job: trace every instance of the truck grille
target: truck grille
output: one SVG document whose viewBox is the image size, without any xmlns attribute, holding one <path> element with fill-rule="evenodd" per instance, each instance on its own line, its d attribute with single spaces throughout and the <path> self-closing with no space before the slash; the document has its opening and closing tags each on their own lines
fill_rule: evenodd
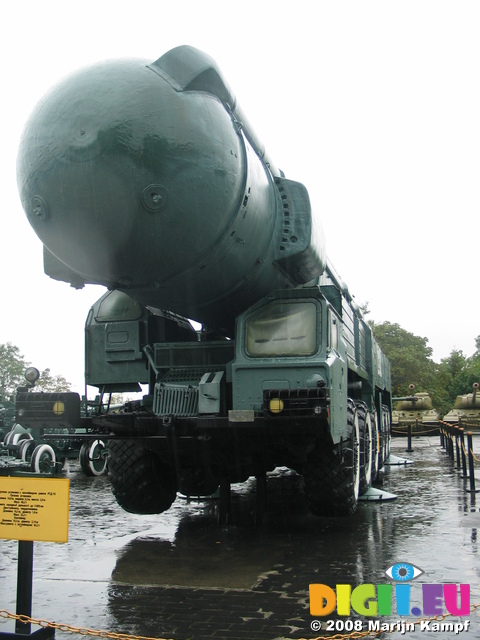
<svg viewBox="0 0 480 640">
<path fill-rule="evenodd" d="M 193 416 L 198 414 L 198 387 L 193 387 L 189 386 L 185 387 L 171 387 L 160 384 L 155 387 L 154 406 L 154 413 L 159 416 L 171 415 L 178 416 Z"/>
<path fill-rule="evenodd" d="M 155 386 L 153 409 L 155 414 L 159 416 L 171 415 L 181 417 L 198 415 L 198 404 L 199 392 L 198 387 L 201 379 L 205 372 L 204 368 L 187 367 L 189 368 L 173 368 L 168 371 L 161 381 L 157 382 Z"/>
<path fill-rule="evenodd" d="M 263 394 L 263 402 L 264 410 L 267 415 L 286 415 L 290 414 L 299 415 L 312 415 L 322 409 L 326 408 L 329 403 L 329 399 L 325 388 L 310 388 L 306 389 L 297 389 L 265 390 Z M 281 400 L 282 410 L 273 414 L 270 410 L 270 401 L 276 399 Z"/>
</svg>

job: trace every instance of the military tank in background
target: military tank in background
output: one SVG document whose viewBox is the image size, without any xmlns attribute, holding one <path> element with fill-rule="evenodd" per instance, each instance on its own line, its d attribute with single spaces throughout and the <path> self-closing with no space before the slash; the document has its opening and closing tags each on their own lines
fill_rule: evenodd
<svg viewBox="0 0 480 640">
<path fill-rule="evenodd" d="M 453 424 L 457 424 L 461 423 L 462 427 L 470 429 L 480 429 L 480 394 L 478 393 L 479 387 L 478 383 L 473 384 L 472 392 L 464 395 L 458 395 L 455 401 L 453 408 L 444 416 L 443 420 L 448 423 Z"/>
<path fill-rule="evenodd" d="M 420 435 L 428 433 L 434 434 L 440 418 L 440 413 L 433 407 L 433 403 L 430 395 L 426 392 L 421 392 L 413 393 L 415 386 L 411 383 L 409 387 L 411 394 L 410 396 L 393 398 L 392 425 L 392 435 L 397 436 L 406 435 L 409 425 L 413 434 Z"/>
</svg>

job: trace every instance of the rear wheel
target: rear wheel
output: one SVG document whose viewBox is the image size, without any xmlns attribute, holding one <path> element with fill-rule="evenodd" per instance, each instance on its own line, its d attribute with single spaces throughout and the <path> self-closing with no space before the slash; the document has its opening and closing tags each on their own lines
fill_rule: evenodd
<svg viewBox="0 0 480 640">
<path fill-rule="evenodd" d="M 306 498 L 311 512 L 316 515 L 329 517 L 342 516 L 348 516 L 354 513 L 357 507 L 360 488 L 360 453 L 359 449 L 360 437 L 358 415 L 354 401 L 348 400 L 347 425 L 350 436 L 339 445 L 333 447 L 324 443 L 319 443 L 308 459 L 303 472 Z"/>
<path fill-rule="evenodd" d="M 17 456 L 24 462 L 27 462 L 30 456 L 35 448 L 35 443 L 33 439 L 25 439 L 20 443 Z"/>
<path fill-rule="evenodd" d="M 384 429 L 385 454 L 384 462 L 387 460 L 390 454 L 391 434 L 391 427 L 390 412 L 388 406 L 384 405 L 383 407 Z"/>
<path fill-rule="evenodd" d="M 372 479 L 373 461 L 373 432 L 371 415 L 365 402 L 358 402 L 356 405 L 358 414 L 360 441 L 360 495 L 366 492 L 371 484 Z"/>
<path fill-rule="evenodd" d="M 201 468 L 182 469 L 179 474 L 179 491 L 186 496 L 191 497 L 201 497 L 210 496 L 216 492 L 220 484 L 220 479 L 212 475 L 207 469 Z"/>
<path fill-rule="evenodd" d="M 372 482 L 376 481 L 378 477 L 378 473 L 380 468 L 380 460 L 381 456 L 380 447 L 380 434 L 378 425 L 377 414 L 375 410 L 371 415 L 372 431 L 372 441 L 373 447 L 372 456 Z"/>
<path fill-rule="evenodd" d="M 160 461 L 157 455 L 150 450 L 132 441 L 118 440 L 108 440 L 108 474 L 112 487 L 112 491 L 119 505 L 126 511 L 137 514 L 150 514 L 161 513 L 168 509 L 175 499 L 177 490 L 174 470 Z"/>
</svg>

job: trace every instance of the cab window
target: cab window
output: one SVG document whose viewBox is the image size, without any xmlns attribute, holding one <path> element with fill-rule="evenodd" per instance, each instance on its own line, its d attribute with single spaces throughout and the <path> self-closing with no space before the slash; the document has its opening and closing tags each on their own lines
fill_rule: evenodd
<svg viewBox="0 0 480 640">
<path fill-rule="evenodd" d="M 317 308 L 313 302 L 273 302 L 249 317 L 246 323 L 246 350 L 249 355 L 256 357 L 294 356 L 306 356 L 314 354 L 317 350 Z"/>
</svg>

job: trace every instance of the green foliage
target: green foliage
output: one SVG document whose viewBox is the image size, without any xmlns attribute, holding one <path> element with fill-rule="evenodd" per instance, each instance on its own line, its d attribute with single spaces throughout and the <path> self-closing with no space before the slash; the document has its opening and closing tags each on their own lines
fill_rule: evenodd
<svg viewBox="0 0 480 640">
<path fill-rule="evenodd" d="M 480 383 L 480 335 L 476 339 L 476 351 L 470 358 L 466 358 L 462 352 L 463 351 L 453 350 L 448 358 L 442 359 L 439 369 L 439 375 L 445 390 L 449 405 L 449 409 L 453 407 L 457 395 L 464 395 L 472 392 L 472 387 L 475 382 Z"/>
<path fill-rule="evenodd" d="M 392 391 L 394 396 L 404 396 L 410 394 L 409 384 L 415 384 L 415 391 L 425 391 L 430 392 L 435 380 L 436 366 L 432 359 L 432 350 L 427 344 L 429 339 L 416 336 L 403 329 L 399 325 L 388 322 L 377 324 L 370 322 L 371 327 L 378 343 L 390 361 L 392 369 Z"/>
<path fill-rule="evenodd" d="M 24 372 L 27 367 L 32 366 L 25 359 L 17 347 L 8 342 L 5 344 L 0 344 L 0 397 L 5 398 L 9 398 L 14 395 L 18 386 L 25 386 Z M 71 386 L 62 375 L 52 376 L 48 368 L 40 373 L 40 378 L 35 387 L 35 390 L 48 392 L 69 391 Z"/>
<path fill-rule="evenodd" d="M 60 375 L 52 376 L 49 367 L 40 373 L 40 377 L 38 381 L 35 386 L 35 391 L 51 392 L 49 393 L 56 392 L 68 391 L 71 389 L 71 385 L 64 377 Z"/>
<path fill-rule="evenodd" d="M 29 365 L 24 358 L 17 347 L 8 342 L 5 344 L 0 344 L 0 398 L 8 399 L 15 393 L 16 387 L 25 383 L 24 372 Z"/>
<path fill-rule="evenodd" d="M 476 340 L 477 350 L 471 358 L 466 358 L 462 351 L 453 350 L 448 358 L 443 358 L 439 365 L 432 360 L 432 350 L 428 345 L 428 338 L 416 336 L 403 329 L 397 324 L 386 322 L 377 324 L 370 322 L 375 338 L 390 361 L 392 369 L 392 392 L 394 397 L 410 395 L 409 384 L 415 384 L 414 392 L 427 392 L 432 399 L 433 405 L 443 416 L 453 407 L 457 395 L 471 393 L 473 382 L 480 382 L 480 335 Z"/>
</svg>

